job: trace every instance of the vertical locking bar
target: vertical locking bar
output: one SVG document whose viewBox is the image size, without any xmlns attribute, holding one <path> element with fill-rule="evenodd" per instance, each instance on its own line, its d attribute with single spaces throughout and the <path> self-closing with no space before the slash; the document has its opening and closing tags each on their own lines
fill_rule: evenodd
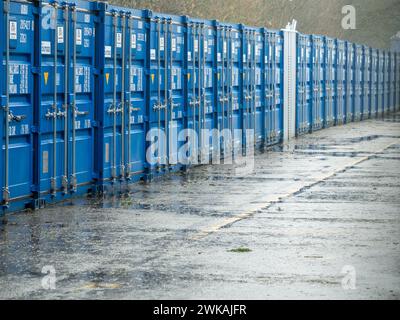
<svg viewBox="0 0 400 320">
<path fill-rule="evenodd" d="M 173 87 L 174 80 L 173 63 L 173 44 L 172 46 L 173 38 L 173 26 L 171 18 L 169 21 L 169 59 L 169 66 L 170 73 L 169 82 L 169 96 L 168 100 L 170 105 L 169 112 L 167 112 L 168 123 L 167 140 L 166 142 L 168 147 L 166 152 L 168 163 L 169 165 L 169 161 L 171 154 L 171 149 L 170 151 L 171 146 L 169 142 L 170 142 L 170 126 L 173 122 L 174 118 L 174 110 Z"/>
<path fill-rule="evenodd" d="M 5 113 L 5 140 L 4 173 L 4 177 L 3 200 L 3 205 L 8 206 L 10 197 L 9 184 L 9 129 L 10 97 L 9 87 L 10 85 L 10 68 L 9 64 L 10 58 L 10 13 L 10 2 L 11 1 L 7 0 L 5 4 L 6 22 L 6 75 L 6 85 L 5 83 L 6 91 L 6 104 L 3 108 Z"/>
<path fill-rule="evenodd" d="M 233 46 L 232 35 L 231 27 L 228 27 L 227 34 L 228 43 L 227 44 L 227 53 L 228 59 L 227 57 L 228 83 L 227 97 L 228 109 L 228 116 L 227 114 L 228 127 L 230 134 L 230 152 L 232 153 L 234 148 L 233 147 L 234 138 L 233 129 L 232 117 L 233 111 L 233 75 L 233 57 L 232 50 Z"/>
<path fill-rule="evenodd" d="M 163 36 L 164 40 L 164 99 L 163 103 L 164 115 L 164 133 L 163 137 L 165 137 L 164 144 L 163 153 L 164 151 L 164 157 L 163 164 L 167 166 L 168 167 L 169 160 L 168 159 L 168 120 L 169 122 L 168 115 L 169 111 L 168 110 L 168 55 L 167 51 L 168 47 L 167 40 L 168 42 L 168 22 L 165 18 L 164 21 L 164 26 L 163 30 L 164 32 Z"/>
<path fill-rule="evenodd" d="M 70 185 L 71 183 L 71 192 L 74 193 L 77 191 L 76 162 L 76 118 L 77 114 L 76 95 L 76 79 L 77 57 L 77 17 L 76 6 L 73 6 L 72 9 L 73 31 L 73 91 L 72 114 L 72 171 Z"/>
<path fill-rule="evenodd" d="M 132 123 L 131 119 L 132 105 L 132 92 L 131 83 L 133 75 L 132 70 L 132 50 L 133 42 L 132 44 L 133 30 L 133 17 L 130 16 L 129 19 L 129 51 L 128 49 L 129 55 L 128 59 L 129 67 L 129 79 L 128 83 L 129 87 L 128 94 L 128 99 L 127 103 L 128 107 L 128 129 L 127 144 L 128 148 L 127 153 L 126 176 L 127 179 L 130 179 L 131 171 L 131 135 Z"/>
<path fill-rule="evenodd" d="M 257 86 L 256 82 L 257 52 L 256 39 L 257 41 L 256 33 L 254 30 L 252 34 L 253 46 L 253 60 L 252 58 L 253 64 L 253 78 L 252 76 L 253 88 L 252 100 L 253 108 L 253 121 L 254 139 L 253 143 L 256 144 L 257 140 L 257 132 L 256 117 L 257 113 L 256 92 L 256 86 Z"/>
<path fill-rule="evenodd" d="M 121 13 L 122 33 L 122 64 L 121 87 L 121 148 L 120 171 L 120 179 L 122 180 L 125 176 L 125 147 L 126 149 L 125 140 L 125 85 L 125 81 L 126 63 L 125 59 L 126 55 L 125 56 L 126 44 L 126 17 L 125 13 Z"/>
<path fill-rule="evenodd" d="M 69 79 L 69 47 L 70 41 L 69 36 L 70 38 L 69 31 L 69 7 L 66 3 L 64 7 L 65 33 L 65 45 L 64 70 L 64 128 L 64 173 L 62 179 L 62 184 L 63 194 L 67 193 L 68 187 L 68 142 L 69 138 L 68 131 L 68 125 L 69 117 L 68 115 L 69 111 L 68 105 L 69 87 L 68 83 Z"/>
<path fill-rule="evenodd" d="M 161 28 L 160 20 L 158 17 L 155 21 L 157 26 L 157 73 L 158 99 L 156 107 L 157 111 L 158 121 L 158 138 L 157 143 L 158 147 L 157 162 L 157 171 L 160 167 L 161 161 L 160 155 L 161 149 L 161 113 L 160 115 L 161 109 L 161 32 L 160 28 Z"/>
<path fill-rule="evenodd" d="M 57 111 L 58 113 L 57 106 L 57 99 L 58 95 L 57 84 L 57 75 L 58 53 L 58 23 L 57 25 L 58 18 L 58 14 L 57 10 L 59 5 L 55 2 L 53 4 L 54 9 L 53 16 L 55 26 L 54 31 L 54 68 L 53 83 L 54 89 L 53 87 L 54 92 L 53 101 L 53 174 L 51 178 L 51 189 L 50 191 L 53 197 L 56 193 L 57 162 Z"/>
<path fill-rule="evenodd" d="M 202 106 L 202 96 L 201 92 L 202 88 L 202 72 L 201 68 L 202 60 L 201 56 L 202 50 L 201 51 L 202 37 L 202 28 L 201 24 L 198 24 L 198 47 L 197 45 L 198 53 L 198 68 L 197 66 L 198 72 L 198 109 L 199 107 L 198 114 L 198 154 L 199 158 L 201 155 L 202 141 L 201 132 L 201 128 Z"/>
<path fill-rule="evenodd" d="M 196 25 L 194 22 L 192 25 L 192 41 L 193 45 L 192 60 L 192 70 L 193 74 L 192 79 L 192 96 L 193 112 L 192 116 L 193 126 L 193 131 L 195 131 L 196 127 L 196 107 L 197 103 L 196 90 L 196 84 L 198 81 L 198 79 L 196 71 Z M 194 153 L 192 149 L 192 157 Z"/>
<path fill-rule="evenodd" d="M 113 111 L 113 146 L 112 169 L 112 177 L 113 183 L 116 179 L 117 145 L 117 75 L 117 39 L 118 35 L 117 30 L 117 22 L 118 16 L 117 12 L 113 12 L 113 33 L 114 37 L 113 52 L 113 107 L 112 105 Z"/>
</svg>

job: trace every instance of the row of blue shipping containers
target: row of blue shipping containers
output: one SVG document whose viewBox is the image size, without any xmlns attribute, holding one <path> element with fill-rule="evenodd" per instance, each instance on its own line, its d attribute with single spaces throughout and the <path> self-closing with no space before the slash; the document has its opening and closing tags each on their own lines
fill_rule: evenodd
<svg viewBox="0 0 400 320">
<path fill-rule="evenodd" d="M 112 6 L 101 2 L 77 1 L 73 3 L 13 0 L 1 2 L 0 47 L 3 62 L 0 66 L 1 101 L 0 124 L 2 143 L 0 162 L 1 212 L 37 208 L 78 195 L 125 187 L 130 183 L 187 167 L 173 160 L 179 156 L 169 152 L 152 154 L 154 161 L 149 162 L 146 153 L 152 143 L 158 144 L 158 150 L 169 150 L 171 141 L 179 145 L 184 143 L 176 136 L 184 129 L 193 129 L 199 133 L 204 129 L 226 130 L 233 133 L 237 129 L 254 129 L 254 144 L 267 146 L 281 143 L 283 134 L 283 32 L 234 24 L 229 24 Z M 299 135 L 331 126 L 370 118 L 399 107 L 399 55 L 322 36 L 297 34 L 297 82 L 296 131 Z M 166 130 L 167 139 L 151 139 L 150 131 Z M 192 149 L 210 155 L 211 147 L 205 150 L 201 141 Z M 200 140 L 212 138 L 199 134 Z"/>
<path fill-rule="evenodd" d="M 400 54 L 377 49 L 323 36 L 298 34 L 297 45 L 297 134 L 299 135 L 330 126 L 368 119 L 381 115 L 386 112 L 398 110 L 400 96 L 399 89 L 400 81 L 399 77 L 400 59 Z"/>
</svg>

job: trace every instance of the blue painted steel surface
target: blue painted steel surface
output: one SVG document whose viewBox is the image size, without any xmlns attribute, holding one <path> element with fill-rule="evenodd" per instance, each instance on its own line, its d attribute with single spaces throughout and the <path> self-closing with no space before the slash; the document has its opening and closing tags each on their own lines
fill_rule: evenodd
<svg viewBox="0 0 400 320">
<path fill-rule="evenodd" d="M 337 56 L 336 43 L 335 39 L 325 37 L 325 47 L 324 70 L 324 123 L 325 127 L 329 127 L 334 125 L 336 121 L 336 89 L 335 91 L 336 83 L 336 75 L 335 68 Z"/>
<path fill-rule="evenodd" d="M 129 183 L 185 168 L 211 156 L 215 150 L 226 156 L 233 146 L 222 142 L 229 141 L 244 152 L 250 144 L 269 146 L 281 142 L 283 135 L 283 111 L 284 43 L 283 32 L 234 24 L 230 24 L 112 6 L 102 2 L 77 0 L 73 2 L 55 1 L 49 3 L 13 0 L 0 2 L 0 49 L 2 60 L 0 64 L 0 128 L 2 143 L 0 162 L 1 213 L 38 207 L 89 192 L 125 189 Z M 373 116 L 400 107 L 399 55 L 322 36 L 297 34 L 297 50 L 296 77 L 296 135 Z M 179 151 L 189 141 L 188 152 L 190 163 L 182 164 Z M 198 136 L 193 140 L 182 129 L 194 129 Z M 222 137 L 215 148 L 215 128 Z M 245 129 L 254 129 L 254 136 L 245 135 Z"/>
<path fill-rule="evenodd" d="M 33 170 L 34 148 L 34 137 L 32 132 L 36 130 L 34 117 L 35 93 L 36 86 L 32 74 L 38 72 L 35 58 L 35 46 L 31 45 L 36 41 L 34 24 L 37 8 L 34 4 L 17 2 L 1 1 L 2 12 L 1 23 L 1 50 L 2 54 L 1 73 L 1 108 L 0 125 L 2 141 L 2 150 L 0 163 L 1 195 L 2 211 L 12 211 L 34 206 L 35 191 L 34 184 L 35 176 Z"/>
<path fill-rule="evenodd" d="M 356 44 L 354 46 L 354 94 L 353 121 L 360 121 L 362 116 L 362 81 L 363 79 L 362 74 L 363 52 L 363 46 Z"/>
<path fill-rule="evenodd" d="M 377 112 L 379 116 L 380 115 L 383 114 L 385 106 L 385 56 L 385 52 L 381 50 L 378 50 L 378 108 Z"/>
<path fill-rule="evenodd" d="M 99 83 L 101 104 L 97 114 L 97 125 L 101 127 L 96 138 L 99 140 L 97 144 L 98 150 L 103 156 L 97 160 L 96 169 L 100 185 L 111 183 L 115 186 L 122 185 L 131 180 L 136 181 L 144 175 L 145 155 L 145 145 L 146 83 L 146 61 L 147 53 L 145 23 L 142 11 L 110 6 L 102 9 L 101 14 L 104 20 L 99 36 L 105 38 L 100 47 L 104 55 L 98 60 L 100 76 Z"/>
<path fill-rule="evenodd" d="M 378 115 L 379 105 L 379 50 L 375 49 L 372 48 L 370 52 L 371 52 L 371 117 L 375 117 Z"/>
<path fill-rule="evenodd" d="M 362 95 L 361 93 L 362 101 L 362 120 L 369 119 L 371 115 L 371 51 L 369 47 L 363 45 L 362 64 Z"/>
<path fill-rule="evenodd" d="M 92 9 L 94 4 L 86 1 L 80 1 L 73 5 L 57 2 L 50 4 L 45 4 L 42 9 L 41 40 L 40 46 L 41 60 L 41 74 L 40 88 L 42 102 L 38 111 L 39 121 L 40 143 L 38 153 L 41 165 L 39 173 L 40 177 L 39 191 L 41 200 L 48 202 L 62 200 L 75 193 L 85 193 L 91 188 L 94 160 L 92 119 L 94 119 L 94 75 L 93 71 L 95 64 L 95 16 Z"/>
<path fill-rule="evenodd" d="M 265 132 L 266 136 L 265 143 L 268 145 L 272 145 L 280 142 L 283 134 L 283 34 L 279 31 L 274 31 L 268 30 L 265 32 L 266 40 L 265 75 L 266 111 Z"/>
<path fill-rule="evenodd" d="M 187 91 L 185 95 L 185 105 L 186 123 L 185 128 L 193 129 L 198 138 L 193 141 L 193 145 L 190 149 L 193 157 L 192 162 L 195 163 L 203 158 L 208 160 L 212 149 L 212 130 L 215 126 L 215 123 L 218 112 L 216 98 L 217 100 L 216 69 L 215 57 L 217 50 L 217 33 L 214 27 L 214 22 L 195 19 L 187 19 L 186 24 L 186 44 L 184 48 L 184 57 L 186 73 L 185 80 Z M 227 31 L 227 37 L 232 37 Z"/>
<path fill-rule="evenodd" d="M 325 113 L 324 106 L 324 64 L 325 52 L 324 39 L 322 36 L 312 35 L 311 37 L 312 49 L 312 69 L 311 73 L 312 83 L 311 89 L 312 93 L 312 100 L 311 125 L 312 131 L 323 129 Z"/>
<path fill-rule="evenodd" d="M 311 41 L 309 35 L 304 35 L 299 33 L 297 36 L 297 74 L 296 97 L 297 102 L 296 115 L 296 134 L 301 135 L 310 132 L 311 116 L 311 58 Z"/>
<path fill-rule="evenodd" d="M 389 79 L 388 83 L 389 87 L 389 111 L 394 111 L 395 109 L 395 61 L 395 53 L 393 52 L 389 52 Z"/>
<path fill-rule="evenodd" d="M 346 95 L 347 91 L 346 80 L 346 45 L 345 41 L 340 40 L 336 40 L 337 55 L 336 56 L 337 60 L 336 61 L 336 80 L 337 78 L 336 85 L 336 125 L 340 125 L 345 123 L 346 113 Z"/>
<path fill-rule="evenodd" d="M 350 43 L 351 42 L 346 42 L 346 113 L 345 122 L 348 123 L 353 120 L 354 108 L 354 44 Z"/>
<path fill-rule="evenodd" d="M 149 93 L 149 107 L 148 111 L 149 123 L 149 130 L 161 138 L 152 140 L 157 150 L 154 154 L 154 165 L 149 169 L 156 174 L 177 169 L 179 147 L 182 143 L 178 141 L 178 134 L 184 127 L 184 116 L 183 118 L 185 104 L 184 81 L 185 52 L 184 31 L 186 18 L 153 13 L 149 18 L 149 37 L 148 41 L 149 59 L 148 63 L 150 76 Z M 155 135 L 151 135 L 153 139 Z"/>
</svg>

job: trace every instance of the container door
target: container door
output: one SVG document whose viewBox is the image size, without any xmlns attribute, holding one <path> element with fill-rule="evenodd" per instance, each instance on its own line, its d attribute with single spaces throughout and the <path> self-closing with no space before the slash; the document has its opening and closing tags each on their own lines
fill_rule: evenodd
<svg viewBox="0 0 400 320">
<path fill-rule="evenodd" d="M 93 72 L 95 49 L 95 41 L 94 16 L 88 12 L 88 8 L 80 8 L 70 5 L 61 5 L 55 4 L 43 7 L 44 15 L 51 17 L 49 26 L 42 23 L 41 34 L 42 40 L 41 45 L 42 67 L 42 97 L 40 126 L 41 136 L 41 157 L 42 165 L 40 169 L 41 191 L 44 198 L 49 194 L 52 200 L 62 198 L 69 194 L 88 189 L 93 177 L 93 140 L 92 121 L 94 113 L 94 83 Z"/>
<path fill-rule="evenodd" d="M 228 38 L 229 44 L 228 46 L 230 55 L 229 56 L 229 98 L 230 100 L 229 105 L 230 109 L 229 126 L 233 131 L 231 134 L 234 140 L 235 147 L 241 145 L 242 141 L 242 137 L 235 134 L 235 130 L 242 129 L 242 122 L 240 108 L 241 85 L 240 76 L 241 49 L 241 45 L 240 32 L 237 30 L 231 30 Z"/>
<path fill-rule="evenodd" d="M 395 110 L 395 53 L 390 53 L 390 110 Z"/>
<path fill-rule="evenodd" d="M 354 100 L 354 116 L 353 114 L 354 121 L 358 121 L 361 119 L 361 115 L 362 109 L 361 111 L 362 87 L 362 68 L 361 70 L 362 62 L 362 47 L 360 46 L 356 46 L 355 57 L 355 82 L 354 86 L 355 90 L 354 95 L 355 95 Z"/>
<path fill-rule="evenodd" d="M 267 32 L 266 37 L 267 41 L 265 62 L 266 70 L 266 77 L 265 81 L 266 87 L 266 114 L 267 112 L 266 141 L 266 145 L 272 145 L 280 141 L 281 131 L 281 119 L 282 113 L 281 95 L 282 63 L 283 59 L 282 50 L 283 49 L 282 42 L 282 38 L 277 32 Z"/>
<path fill-rule="evenodd" d="M 309 130 L 309 104 L 310 102 L 307 95 L 309 83 L 309 72 L 310 68 L 309 61 L 309 51 L 307 47 L 308 45 L 308 37 L 303 35 L 298 35 L 297 70 L 297 101 L 296 118 L 297 116 L 296 127 L 297 135 L 301 135 L 307 133 Z M 266 72 L 269 73 L 269 68 L 267 68 Z"/>
<path fill-rule="evenodd" d="M 233 150 L 232 147 L 233 140 L 232 133 L 234 128 L 233 125 L 233 121 L 230 121 L 230 116 L 232 112 L 231 95 L 230 97 L 231 87 L 230 83 L 232 74 L 231 70 L 232 52 L 228 49 L 231 41 L 231 32 L 228 27 L 224 26 L 218 27 L 217 63 L 217 85 L 218 105 L 217 120 L 220 139 L 220 146 L 222 155 L 226 154 Z"/>
<path fill-rule="evenodd" d="M 158 172 L 162 170 L 172 170 L 177 167 L 179 161 L 178 152 L 183 142 L 178 142 L 178 134 L 183 128 L 184 124 L 183 120 L 184 100 L 183 79 L 184 55 L 184 45 L 183 25 L 164 17 L 157 17 L 151 22 L 150 41 L 150 98 L 149 123 L 151 138 L 153 145 L 151 165 L 151 170 Z"/>
<path fill-rule="evenodd" d="M 335 79 L 334 74 L 334 66 L 335 54 L 334 41 L 331 39 L 326 39 L 326 43 L 325 66 L 324 65 L 325 73 L 325 85 L 324 83 L 325 91 L 325 97 L 324 101 L 325 105 L 325 126 L 329 127 L 333 125 L 335 121 L 334 114 L 334 101 L 335 97 L 334 90 L 334 85 Z"/>
<path fill-rule="evenodd" d="M 146 84 L 145 80 L 146 56 L 146 35 L 144 29 L 144 22 L 140 19 L 128 16 L 126 20 L 125 38 L 125 42 L 124 46 L 127 50 L 126 60 L 125 64 L 129 68 L 124 71 L 128 74 L 125 77 L 128 81 L 125 94 L 127 103 L 125 107 L 126 117 L 124 117 L 126 121 L 124 126 L 128 129 L 124 131 L 124 159 L 125 175 L 128 180 L 139 180 L 143 175 L 146 158 L 145 149 L 145 131 L 146 97 Z"/>
<path fill-rule="evenodd" d="M 264 38 L 258 31 L 254 35 L 254 72 L 253 76 L 254 96 L 253 104 L 254 104 L 255 141 L 256 144 L 260 144 L 264 139 L 263 135 L 264 129 L 264 117 L 263 115 L 264 105 L 262 73 L 264 66 L 263 56 Z"/>
<path fill-rule="evenodd" d="M 34 86 L 32 73 L 34 65 L 35 43 L 33 13 L 33 4 L 3 1 L 1 7 L 3 16 L 1 19 L 2 25 L 0 29 L 2 35 L 0 48 L 2 48 L 2 67 L 0 77 L 2 83 L 1 102 L 3 107 L 0 111 L 1 146 L 0 173 L 0 182 L 1 190 L 0 201 L 3 206 L 3 210 L 12 209 L 10 210 L 22 209 L 32 202 L 33 168 L 33 138 L 31 132 L 34 119 Z"/>
<path fill-rule="evenodd" d="M 354 103 L 353 98 L 353 94 L 354 88 L 353 90 L 354 78 L 354 71 L 353 73 L 354 68 L 353 63 L 354 65 L 354 53 L 353 55 L 354 50 L 353 45 L 349 43 L 347 43 L 347 51 L 346 56 L 347 54 L 346 63 L 346 123 L 352 122 L 353 112 Z"/>
<path fill-rule="evenodd" d="M 312 42 L 313 50 L 313 57 L 312 80 L 313 83 L 312 88 L 312 96 L 313 94 L 312 103 L 312 130 L 318 130 L 322 128 L 323 124 L 323 91 L 324 71 L 323 67 L 324 57 L 324 52 L 322 39 L 318 37 L 313 37 L 313 44 Z"/>
<path fill-rule="evenodd" d="M 209 159 L 212 141 L 212 133 L 211 131 L 214 127 L 213 109 L 214 103 L 213 68 L 215 48 L 215 42 L 213 28 L 198 22 L 192 22 L 187 25 L 188 31 L 187 55 L 188 75 L 188 83 L 187 124 L 192 133 L 192 146 L 190 150 L 192 157 L 191 162 L 194 164 L 199 162 L 208 163 Z"/>
<path fill-rule="evenodd" d="M 379 62 L 378 71 L 379 76 L 378 81 L 378 115 L 382 114 L 384 110 L 384 53 L 380 51 L 379 50 L 378 57 L 378 64 Z"/>
<path fill-rule="evenodd" d="M 364 48 L 363 54 L 362 71 L 363 82 L 362 86 L 363 90 L 362 95 L 363 102 L 362 103 L 362 107 L 363 119 L 368 119 L 370 115 L 370 108 L 371 106 L 370 101 L 371 97 L 370 86 L 370 57 L 369 50 L 368 48 Z"/>
<path fill-rule="evenodd" d="M 345 82 L 346 77 L 345 60 L 346 60 L 345 51 L 345 44 L 341 41 L 337 41 L 337 69 L 336 73 L 337 79 L 337 90 L 336 96 L 337 94 L 336 107 L 336 124 L 340 125 L 344 123 L 345 117 L 345 108 L 346 80 Z"/>
</svg>

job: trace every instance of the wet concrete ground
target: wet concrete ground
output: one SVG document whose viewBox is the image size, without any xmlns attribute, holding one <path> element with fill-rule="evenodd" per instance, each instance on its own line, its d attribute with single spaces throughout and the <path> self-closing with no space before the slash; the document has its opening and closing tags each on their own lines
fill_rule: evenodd
<svg viewBox="0 0 400 320">
<path fill-rule="evenodd" d="M 242 176 L 231 166 L 211 166 L 194 168 L 187 175 L 175 174 L 155 183 L 134 185 L 130 196 L 101 200 L 83 200 L 32 213 L 23 213 L 7 216 L 8 223 L 0 227 L 0 299 L 10 299 L 268 299 L 400 299 L 400 113 L 379 119 L 329 129 L 299 138 L 290 145 L 256 155 L 254 172 Z M 44 290 L 42 268 L 47 266 L 56 271 L 56 289 Z"/>
</svg>

